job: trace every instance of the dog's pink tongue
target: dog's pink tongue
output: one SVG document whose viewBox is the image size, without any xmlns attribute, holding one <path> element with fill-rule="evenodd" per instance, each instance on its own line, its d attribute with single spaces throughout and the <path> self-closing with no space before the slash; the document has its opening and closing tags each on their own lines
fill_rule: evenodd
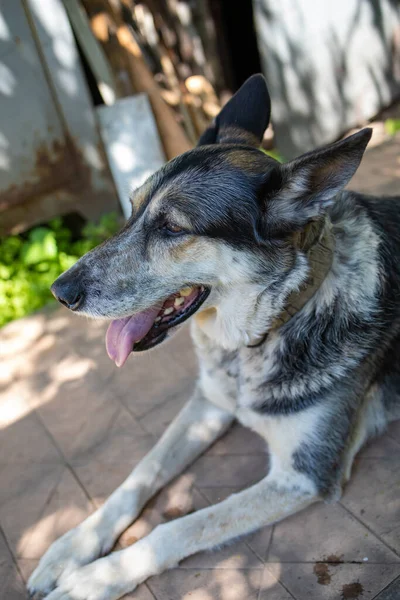
<svg viewBox="0 0 400 600">
<path fill-rule="evenodd" d="M 142 339 L 148 333 L 152 326 L 159 311 L 157 308 L 151 308 L 131 317 L 115 320 L 109 326 L 106 335 L 106 347 L 108 355 L 116 364 L 119 367 L 123 366 L 132 350 L 134 343 Z"/>
</svg>

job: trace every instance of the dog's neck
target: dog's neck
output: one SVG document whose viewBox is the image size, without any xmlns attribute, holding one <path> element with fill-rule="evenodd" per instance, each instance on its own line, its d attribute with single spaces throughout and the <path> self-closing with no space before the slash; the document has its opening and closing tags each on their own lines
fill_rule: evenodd
<svg viewBox="0 0 400 600">
<path fill-rule="evenodd" d="M 309 271 L 307 278 L 300 287 L 299 290 L 295 291 L 290 294 L 280 315 L 274 319 L 270 328 L 261 336 L 255 339 L 249 346 L 257 346 L 263 343 L 271 332 L 276 330 L 286 323 L 300 311 L 320 287 L 322 283 L 325 279 L 332 265 L 335 243 L 334 237 L 329 219 L 311 223 L 302 231 L 295 235 L 294 244 L 308 257 Z"/>
<path fill-rule="evenodd" d="M 245 346 L 257 346 L 263 343 L 271 332 L 278 329 L 300 311 L 321 285 L 329 272 L 332 262 L 334 246 L 334 238 L 329 221 L 312 223 L 294 237 L 293 242 L 298 251 L 295 268 L 287 278 L 286 289 L 282 291 L 282 298 L 271 296 L 268 289 L 264 290 L 260 286 L 247 283 L 230 288 L 217 305 L 206 307 L 195 316 L 194 322 L 206 337 L 229 351 Z"/>
</svg>

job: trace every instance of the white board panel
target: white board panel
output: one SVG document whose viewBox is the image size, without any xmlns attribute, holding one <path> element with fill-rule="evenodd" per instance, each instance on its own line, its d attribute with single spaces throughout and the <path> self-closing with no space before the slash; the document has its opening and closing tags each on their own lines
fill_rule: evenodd
<svg viewBox="0 0 400 600">
<path fill-rule="evenodd" d="M 131 206 L 129 200 L 130 193 L 144 183 L 147 178 L 164 164 L 165 158 L 161 145 L 150 103 L 146 94 L 138 94 L 131 97 L 118 100 L 114 105 L 97 107 L 100 129 L 112 174 L 114 179 L 121 205 L 126 219 L 131 215 Z"/>
</svg>

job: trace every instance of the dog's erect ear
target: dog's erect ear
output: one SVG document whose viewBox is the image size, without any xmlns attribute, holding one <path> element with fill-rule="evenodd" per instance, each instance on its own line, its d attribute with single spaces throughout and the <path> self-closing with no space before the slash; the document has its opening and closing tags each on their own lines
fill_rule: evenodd
<svg viewBox="0 0 400 600">
<path fill-rule="evenodd" d="M 272 231 L 291 231 L 302 227 L 312 220 L 318 219 L 334 201 L 335 197 L 348 183 L 356 171 L 372 134 L 372 128 L 366 128 L 345 139 L 323 148 L 308 153 L 288 163 L 276 167 L 272 173 L 265 182 L 264 192 L 259 196 L 263 205 L 265 226 Z"/>
<path fill-rule="evenodd" d="M 265 79 L 260 73 L 250 77 L 241 87 L 222 109 L 209 128 L 201 135 L 198 145 L 221 143 L 234 143 L 250 145 L 258 147 L 269 122 L 270 114 L 270 99 Z"/>
</svg>

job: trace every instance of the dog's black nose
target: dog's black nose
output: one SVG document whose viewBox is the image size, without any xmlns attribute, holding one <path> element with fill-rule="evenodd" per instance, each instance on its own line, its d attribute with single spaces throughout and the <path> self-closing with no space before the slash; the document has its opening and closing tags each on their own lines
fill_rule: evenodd
<svg viewBox="0 0 400 600">
<path fill-rule="evenodd" d="M 73 311 L 77 310 L 81 305 L 84 298 L 84 294 L 81 283 L 81 279 L 78 273 L 71 273 L 68 271 L 61 275 L 52 285 L 50 289 L 57 300 L 65 306 Z"/>
</svg>

